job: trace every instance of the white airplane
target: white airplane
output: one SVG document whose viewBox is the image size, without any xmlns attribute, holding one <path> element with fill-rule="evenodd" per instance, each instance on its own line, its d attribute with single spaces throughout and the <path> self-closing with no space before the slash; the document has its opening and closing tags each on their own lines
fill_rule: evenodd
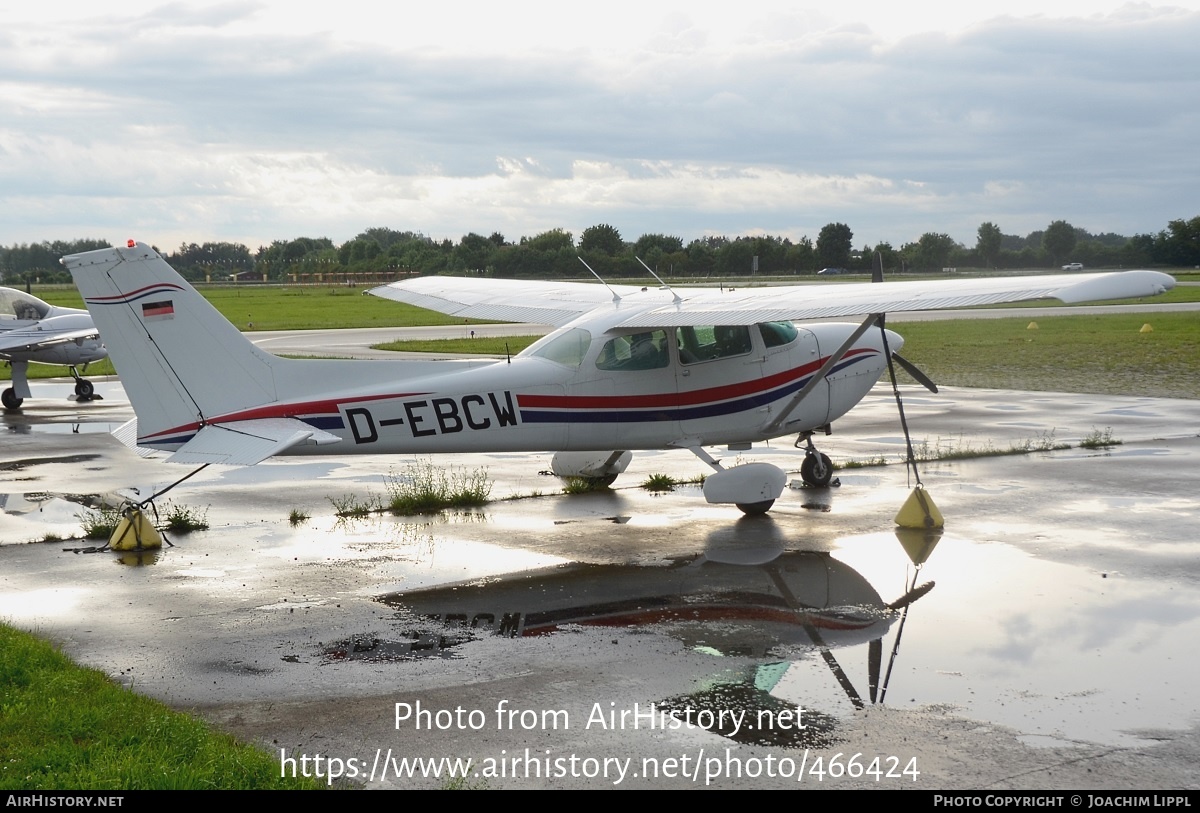
<svg viewBox="0 0 1200 813">
<path fill-rule="evenodd" d="M 93 384 L 81 377 L 77 368 L 107 357 L 107 352 L 87 310 L 53 306 L 27 293 L 0 286 L 0 359 L 9 363 L 12 373 L 12 386 L 4 390 L 0 399 L 5 409 L 16 410 L 31 394 L 26 375 L 29 362 L 68 366 L 75 381 L 75 393 L 82 400 L 93 398 Z"/>
<path fill-rule="evenodd" d="M 276 454 L 555 452 L 554 473 L 610 480 L 626 468 L 633 450 L 687 448 L 715 469 L 702 488 L 709 503 L 732 503 L 748 513 L 767 511 L 787 482 L 783 469 L 761 462 L 725 468 L 703 447 L 723 445 L 736 452 L 777 436 L 795 435 L 808 446 L 800 473 L 811 485 L 829 484 L 830 460 L 813 448 L 812 436 L 846 414 L 868 393 L 903 340 L 877 326 L 886 311 L 937 309 L 1052 297 L 1068 303 L 1158 294 L 1174 285 L 1173 277 L 1152 271 L 1038 277 L 750 288 L 735 291 L 428 277 L 384 286 L 371 292 L 459 316 L 552 324 L 559 328 L 506 361 L 424 361 L 293 360 L 276 357 L 254 346 L 145 243 L 130 244 L 63 258 L 102 334 L 137 416 L 137 445 L 170 451 L 175 462 L 252 464 Z M 864 315 L 862 322 L 794 325 L 792 320 Z"/>
</svg>

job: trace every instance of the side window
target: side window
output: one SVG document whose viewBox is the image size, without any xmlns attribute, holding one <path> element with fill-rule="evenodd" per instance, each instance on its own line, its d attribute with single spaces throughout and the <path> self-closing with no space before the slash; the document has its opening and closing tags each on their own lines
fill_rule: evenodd
<svg viewBox="0 0 1200 813">
<path fill-rule="evenodd" d="M 680 359 L 683 364 L 688 364 L 748 354 L 752 348 L 751 337 L 748 327 L 739 325 L 731 326 L 705 326 L 683 327 L 677 328 L 677 339 L 680 351 Z"/>
<path fill-rule="evenodd" d="M 615 337 L 604 344 L 596 360 L 597 369 L 606 371 L 629 370 L 649 370 L 667 367 L 669 363 L 666 332 L 662 329 L 635 334 Z"/>
<path fill-rule="evenodd" d="M 768 322 L 757 325 L 766 347 L 771 348 L 785 345 L 790 343 L 798 337 L 798 329 L 790 322 Z"/>
</svg>

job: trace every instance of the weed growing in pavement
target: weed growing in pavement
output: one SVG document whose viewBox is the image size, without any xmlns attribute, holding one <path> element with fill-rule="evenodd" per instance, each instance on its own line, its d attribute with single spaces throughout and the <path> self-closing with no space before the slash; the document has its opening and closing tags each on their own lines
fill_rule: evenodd
<svg viewBox="0 0 1200 813">
<path fill-rule="evenodd" d="M 1105 449 L 1117 445 L 1121 445 L 1122 441 L 1114 437 L 1112 427 L 1106 427 L 1103 431 L 1095 428 L 1087 435 L 1082 438 L 1079 443 L 1079 448 L 1090 449 Z"/>
<path fill-rule="evenodd" d="M 387 509 L 393 514 L 406 515 L 437 512 L 449 508 L 461 508 L 485 505 L 489 500 L 492 484 L 485 466 L 470 471 L 453 466 L 435 466 L 431 460 L 415 460 L 410 462 L 402 474 L 391 473 L 385 480 L 389 498 Z"/>
</svg>

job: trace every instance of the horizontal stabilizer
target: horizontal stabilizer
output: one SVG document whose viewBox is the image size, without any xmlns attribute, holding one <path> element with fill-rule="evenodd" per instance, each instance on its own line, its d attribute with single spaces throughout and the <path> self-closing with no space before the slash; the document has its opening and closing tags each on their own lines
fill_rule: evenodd
<svg viewBox="0 0 1200 813">
<path fill-rule="evenodd" d="M 168 458 L 168 463 L 203 464 L 252 465 L 292 447 L 305 442 L 323 445 L 340 441 L 337 436 L 317 429 L 299 420 L 290 418 L 269 418 L 204 425 L 195 436 Z"/>
<path fill-rule="evenodd" d="M 136 416 L 111 432 L 111 435 L 125 446 L 131 449 L 144 459 L 155 455 L 159 451 L 152 448 L 137 446 L 137 434 L 138 422 Z"/>
</svg>

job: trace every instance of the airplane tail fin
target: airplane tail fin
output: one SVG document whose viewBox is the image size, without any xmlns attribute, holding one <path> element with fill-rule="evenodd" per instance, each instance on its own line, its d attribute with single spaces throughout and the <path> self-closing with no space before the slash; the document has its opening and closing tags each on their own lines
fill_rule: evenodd
<svg viewBox="0 0 1200 813">
<path fill-rule="evenodd" d="M 269 410 L 246 411 L 278 401 L 277 374 L 286 361 L 258 349 L 147 245 L 130 241 L 130 245 L 66 256 L 61 262 L 69 269 L 101 335 L 137 415 L 139 444 L 173 449 L 186 442 L 193 453 L 190 457 L 175 455 L 176 462 L 255 462 L 246 451 L 255 439 L 231 437 L 213 452 L 213 436 L 235 435 L 239 428 L 257 436 L 258 446 L 269 455 L 302 441 L 327 442 L 337 439 L 296 420 L 268 423 Z"/>
</svg>

